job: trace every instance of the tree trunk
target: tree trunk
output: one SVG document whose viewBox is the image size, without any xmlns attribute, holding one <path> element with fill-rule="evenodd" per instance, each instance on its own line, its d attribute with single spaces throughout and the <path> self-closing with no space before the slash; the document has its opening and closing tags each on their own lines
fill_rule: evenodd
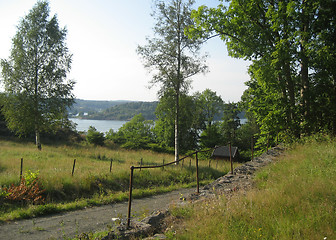
<svg viewBox="0 0 336 240">
<path fill-rule="evenodd" d="M 177 90 L 176 97 L 176 106 L 175 125 L 175 164 L 178 164 L 179 156 L 179 90 Z"/>
<path fill-rule="evenodd" d="M 40 134 L 38 129 L 37 127 L 35 131 L 36 139 L 36 145 L 39 151 L 40 149 L 41 151 L 41 147 Z"/>
<path fill-rule="evenodd" d="M 306 1 L 303 1 L 302 6 L 302 25 L 301 30 L 302 34 L 300 42 L 300 58 L 301 64 L 300 62 L 301 72 L 301 89 L 300 93 L 302 101 L 302 110 L 303 120 L 305 121 L 304 128 L 304 132 L 309 134 L 311 126 L 310 125 L 310 116 L 309 85 L 308 64 L 308 59 L 306 51 L 307 36 L 308 28 L 308 24 L 309 24 L 307 16 L 304 15 L 306 14 L 305 7 Z"/>
</svg>

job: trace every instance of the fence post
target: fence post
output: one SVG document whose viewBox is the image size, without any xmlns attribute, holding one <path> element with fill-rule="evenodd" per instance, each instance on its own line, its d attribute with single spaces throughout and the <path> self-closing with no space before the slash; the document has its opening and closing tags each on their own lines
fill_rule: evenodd
<svg viewBox="0 0 336 240">
<path fill-rule="evenodd" d="M 191 157 L 189 163 L 189 168 L 191 168 Z"/>
<path fill-rule="evenodd" d="M 211 166 L 211 159 L 209 159 L 208 167 L 210 168 Z"/>
<path fill-rule="evenodd" d="M 163 159 L 163 165 L 162 163 L 163 167 L 162 165 L 162 170 L 164 170 L 165 159 Z"/>
<path fill-rule="evenodd" d="M 198 166 L 198 152 L 196 152 L 196 171 L 197 185 L 197 194 L 199 194 L 199 181 Z"/>
<path fill-rule="evenodd" d="M 113 160 L 111 157 L 110 166 L 110 174 L 112 169 L 112 164 Z"/>
<path fill-rule="evenodd" d="M 73 167 L 72 172 L 72 177 L 74 174 L 75 167 L 76 161 L 76 159 L 74 159 Z"/>
<path fill-rule="evenodd" d="M 20 183 L 22 181 L 22 177 L 23 167 L 23 158 L 21 158 L 21 162 L 20 171 Z"/>
<path fill-rule="evenodd" d="M 141 172 L 141 168 L 143 163 L 143 158 L 141 158 L 140 163 L 140 170 Z"/>
<path fill-rule="evenodd" d="M 252 135 L 251 140 L 251 161 L 253 161 L 254 155 L 254 138 Z"/>
<path fill-rule="evenodd" d="M 132 194 L 132 189 L 133 179 L 133 175 L 134 167 L 132 166 L 131 165 L 130 170 L 131 170 L 130 175 L 129 192 L 129 197 L 128 208 L 128 212 L 127 223 L 126 227 L 129 228 L 130 224 L 131 214 L 131 210 Z"/>
<path fill-rule="evenodd" d="M 231 145 L 231 141 L 229 144 L 230 157 L 231 167 L 231 174 L 233 174 L 233 167 L 232 156 Z"/>
</svg>

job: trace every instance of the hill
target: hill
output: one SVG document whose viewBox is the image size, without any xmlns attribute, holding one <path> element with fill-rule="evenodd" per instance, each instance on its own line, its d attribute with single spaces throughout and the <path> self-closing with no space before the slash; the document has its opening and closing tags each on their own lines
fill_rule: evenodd
<svg viewBox="0 0 336 240">
<path fill-rule="evenodd" d="M 108 102 L 103 103 L 103 105 L 99 105 L 99 103 L 90 103 L 89 105 L 93 111 L 88 111 L 79 116 L 84 119 L 108 120 L 130 120 L 136 115 L 141 113 L 147 120 L 155 120 L 155 110 L 157 106 L 158 102 L 118 102 L 114 101 L 110 103 Z M 108 104 L 113 105 L 109 107 L 104 109 L 103 110 L 103 106 L 108 106 Z"/>
<path fill-rule="evenodd" d="M 133 101 L 123 100 L 109 101 L 89 100 L 75 99 L 75 103 L 73 105 L 69 110 L 69 113 L 71 117 L 78 116 L 83 116 L 88 114 L 92 114 L 97 112 L 101 112 L 105 110 L 114 106 L 131 102 Z"/>
</svg>

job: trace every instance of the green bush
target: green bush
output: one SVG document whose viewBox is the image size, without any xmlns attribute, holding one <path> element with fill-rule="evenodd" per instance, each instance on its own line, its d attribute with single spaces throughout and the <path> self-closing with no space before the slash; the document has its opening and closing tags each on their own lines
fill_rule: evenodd
<svg viewBox="0 0 336 240">
<path fill-rule="evenodd" d="M 96 130 L 96 128 L 92 126 L 90 126 L 88 130 L 88 132 L 86 138 L 87 142 L 91 144 L 103 146 L 104 145 L 104 141 L 105 139 L 104 134 Z"/>
</svg>

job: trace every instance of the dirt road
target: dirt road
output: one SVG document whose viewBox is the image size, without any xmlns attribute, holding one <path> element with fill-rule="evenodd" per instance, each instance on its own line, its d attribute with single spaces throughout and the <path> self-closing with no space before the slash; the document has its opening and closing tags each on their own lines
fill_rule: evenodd
<svg viewBox="0 0 336 240">
<path fill-rule="evenodd" d="M 128 204 L 126 201 L 122 203 L 110 204 L 105 206 L 95 207 L 59 214 L 25 220 L 15 221 L 3 224 L 0 225 L 0 240 L 12 240 L 21 239 L 25 240 L 48 239 L 67 239 L 81 233 L 85 232 L 106 231 L 110 226 L 114 226 L 113 218 L 122 218 L 125 222 L 127 214 Z M 168 193 L 141 199 L 136 199 L 132 201 L 132 214 L 139 216 L 151 213 L 156 210 L 162 210 L 168 208 L 169 205 L 178 200 L 182 195 L 186 195 L 195 191 L 194 187 L 193 189 L 184 189 L 178 190 Z"/>
</svg>

